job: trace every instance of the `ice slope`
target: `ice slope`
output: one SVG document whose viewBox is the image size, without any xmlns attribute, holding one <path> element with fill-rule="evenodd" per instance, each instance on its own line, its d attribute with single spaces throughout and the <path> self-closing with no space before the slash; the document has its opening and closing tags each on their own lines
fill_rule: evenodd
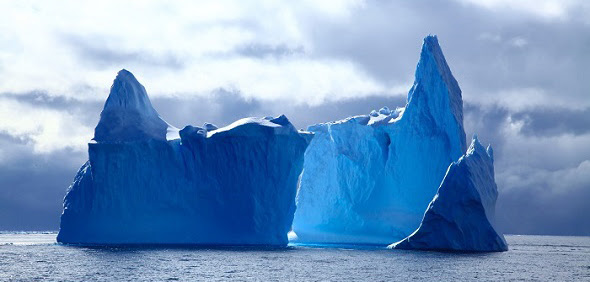
<svg viewBox="0 0 590 282">
<path fill-rule="evenodd" d="M 418 227 L 426 208 L 437 190 L 449 164 L 459 158 L 466 149 L 463 119 L 461 91 L 446 62 L 436 36 L 428 36 L 424 40 L 415 75 L 415 83 L 409 91 L 405 108 L 393 110 L 385 108 L 367 115 L 351 117 L 344 120 L 314 125 L 307 129 L 316 133 L 305 154 L 304 171 L 297 197 L 297 208 L 293 225 L 298 243 L 340 243 L 389 244 L 393 241 L 403 239 Z"/>
<path fill-rule="evenodd" d="M 490 145 L 486 151 L 475 136 L 466 154 L 456 162 L 450 165 L 437 193 L 429 205 L 425 213 L 420 227 L 408 237 L 399 242 L 392 244 L 390 248 L 456 251 L 506 251 L 508 247 L 503 235 L 495 230 L 494 225 L 495 205 L 498 194 L 494 178 L 493 155 Z"/>
<path fill-rule="evenodd" d="M 175 244 L 240 245 L 284 245 L 288 243 L 287 234 L 291 227 L 295 206 L 295 195 L 303 164 L 303 155 L 311 137 L 310 133 L 298 132 L 285 116 L 261 118 L 245 118 L 221 129 L 207 123 L 202 127 L 188 126 L 176 133 L 180 137 L 176 139 L 166 138 L 174 129 L 161 119 L 151 104 L 144 88 L 131 73 L 122 70 L 115 79 L 95 133 L 94 142 L 89 144 L 89 160 L 78 172 L 65 197 L 60 229 L 57 240 L 64 243 L 90 244 Z"/>
</svg>

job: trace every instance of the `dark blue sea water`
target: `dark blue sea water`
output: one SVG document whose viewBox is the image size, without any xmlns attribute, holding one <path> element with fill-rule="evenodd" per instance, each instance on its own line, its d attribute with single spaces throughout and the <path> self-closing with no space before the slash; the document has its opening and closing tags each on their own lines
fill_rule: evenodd
<svg viewBox="0 0 590 282">
<path fill-rule="evenodd" d="M 590 237 L 524 236 L 506 236 L 511 250 L 503 253 L 467 254 L 390 250 L 374 247 L 332 247 L 328 248 L 296 246 L 280 249 L 228 248 L 223 249 L 191 248 L 94 248 L 66 246 L 54 243 L 56 234 L 2 233 L 0 237 L 0 280 L 54 280 L 131 281 L 195 280 L 310 281 L 326 280 L 343 281 L 357 280 L 378 281 L 397 281 L 420 280 L 437 281 L 460 280 L 464 281 L 481 280 L 519 280 L 590 281 Z"/>
</svg>

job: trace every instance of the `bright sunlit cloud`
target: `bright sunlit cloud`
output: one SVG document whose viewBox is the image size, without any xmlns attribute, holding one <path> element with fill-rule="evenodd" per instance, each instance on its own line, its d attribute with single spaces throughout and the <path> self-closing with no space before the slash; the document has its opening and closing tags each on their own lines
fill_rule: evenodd
<svg viewBox="0 0 590 282">
<path fill-rule="evenodd" d="M 106 98 L 116 73 L 123 68 L 132 71 L 145 86 L 151 98 L 194 99 L 209 99 L 221 90 L 231 92 L 248 101 L 311 107 L 366 97 L 403 97 L 411 87 L 413 70 L 418 58 L 421 38 L 430 33 L 439 34 L 442 47 L 452 70 L 464 92 L 465 103 L 501 106 L 512 111 L 541 107 L 561 107 L 582 109 L 590 105 L 578 76 L 584 76 L 577 66 L 585 65 L 572 51 L 584 49 L 568 42 L 566 53 L 560 45 L 555 50 L 543 48 L 545 38 L 523 28 L 533 21 L 542 22 L 558 19 L 561 24 L 571 17 L 571 10 L 582 10 L 583 1 L 481 1 L 461 0 L 447 3 L 371 2 L 359 0 L 303 1 L 165 1 L 161 0 L 134 2 L 108 1 L 63 1 L 0 1 L 0 99 L 4 96 L 0 132 L 31 141 L 37 153 L 71 147 L 84 148 L 94 125 L 80 122 L 66 107 L 51 109 L 30 105 L 13 97 L 38 92 L 51 96 L 92 104 L 96 111 Z M 461 17 L 479 20 L 460 31 L 447 15 L 446 5 L 462 12 Z M 518 17 L 498 18 L 506 10 L 518 11 Z M 20 121 L 19 112 L 30 124 L 15 128 Z M 368 112 L 372 109 L 360 109 L 337 117 Z M 67 142 L 59 141 L 66 136 Z"/>
<path fill-rule="evenodd" d="M 0 97 L 0 133 L 7 134 L 30 144 L 35 153 L 49 153 L 53 151 L 67 148 L 76 151 L 82 151 L 86 149 L 86 145 L 92 136 L 92 129 L 80 121 L 80 119 L 67 112 L 44 108 L 34 107 L 28 104 L 22 103 L 12 99 L 4 98 Z"/>
<path fill-rule="evenodd" d="M 166 1 L 128 2 L 113 1 L 95 2 L 65 1 L 60 3 L 40 1 L 24 1 L 16 3 L 1 2 L 0 8 L 5 16 L 0 19 L 0 58 L 2 63 L 0 74 L 3 78 L 0 92 L 22 93 L 41 89 L 52 95 L 63 95 L 82 100 L 86 99 L 103 100 L 118 69 L 127 68 L 143 79 L 151 95 L 207 95 L 219 88 L 238 89 L 246 96 L 255 96 L 260 99 L 283 99 L 312 104 L 355 96 L 362 96 L 387 91 L 390 87 L 374 80 L 355 64 L 347 60 L 319 59 L 313 56 L 314 46 L 302 28 L 304 22 L 313 17 L 327 18 L 332 21 L 347 21 L 352 9 L 362 8 L 363 3 L 359 1 L 332 1 L 317 5 L 311 1 L 286 4 L 268 0 L 261 5 L 239 1 L 183 1 L 172 4 Z M 271 52 L 278 48 L 287 49 L 282 53 Z M 240 51 L 249 47 L 249 54 Z"/>
</svg>

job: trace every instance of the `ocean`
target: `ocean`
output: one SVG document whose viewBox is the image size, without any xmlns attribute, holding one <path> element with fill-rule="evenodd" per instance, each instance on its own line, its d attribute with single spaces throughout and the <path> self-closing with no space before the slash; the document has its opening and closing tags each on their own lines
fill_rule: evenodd
<svg viewBox="0 0 590 282">
<path fill-rule="evenodd" d="M 191 248 L 133 247 L 117 248 L 79 247 L 56 244 L 55 233 L 6 233 L 0 233 L 0 281 L 23 281 L 38 280 L 61 281 L 222 281 L 371 281 L 447 281 L 451 280 L 472 281 L 500 280 L 543 281 L 590 281 L 590 237 L 542 236 L 506 236 L 510 250 L 502 253 L 451 253 L 392 250 L 379 247 L 355 246 L 303 246 L 295 245 L 280 249 L 264 248 Z"/>
</svg>

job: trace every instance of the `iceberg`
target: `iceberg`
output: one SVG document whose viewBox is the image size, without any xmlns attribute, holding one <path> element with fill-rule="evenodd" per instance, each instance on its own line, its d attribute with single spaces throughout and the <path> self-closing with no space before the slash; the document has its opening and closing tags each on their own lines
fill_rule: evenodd
<svg viewBox="0 0 590 282">
<path fill-rule="evenodd" d="M 304 153 L 312 137 L 311 133 L 297 131 L 285 116 L 241 119 L 228 126 L 219 128 L 206 122 L 203 127 L 187 126 L 180 131 L 163 120 L 152 106 L 145 89 L 129 71 L 121 70 L 115 79 L 95 130 L 94 140 L 88 144 L 89 159 L 78 172 L 64 199 L 58 242 L 89 245 L 162 244 L 243 245 L 286 245 L 294 214 L 297 187 L 302 170 Z"/>
<path fill-rule="evenodd" d="M 415 81 L 407 96 L 406 107 L 393 110 L 385 107 L 368 115 L 354 116 L 343 120 L 313 125 L 307 129 L 315 134 L 305 154 L 304 170 L 297 196 L 297 208 L 293 225 L 295 242 L 300 243 L 370 244 L 387 245 L 406 237 L 418 228 L 425 211 L 436 192 L 450 163 L 462 156 L 466 149 L 466 140 L 463 125 L 463 105 L 461 91 L 445 59 L 436 36 L 428 36 L 424 40 L 415 75 Z"/>
<path fill-rule="evenodd" d="M 498 194 L 494 178 L 493 153 L 491 146 L 485 150 L 475 135 L 467 153 L 458 160 L 450 165 L 437 193 L 427 208 L 420 226 L 416 231 L 406 238 L 389 246 L 395 249 L 417 249 L 424 250 L 486 252 L 499 251 L 507 251 L 508 247 L 503 235 L 494 228 L 495 205 Z"/>
</svg>

